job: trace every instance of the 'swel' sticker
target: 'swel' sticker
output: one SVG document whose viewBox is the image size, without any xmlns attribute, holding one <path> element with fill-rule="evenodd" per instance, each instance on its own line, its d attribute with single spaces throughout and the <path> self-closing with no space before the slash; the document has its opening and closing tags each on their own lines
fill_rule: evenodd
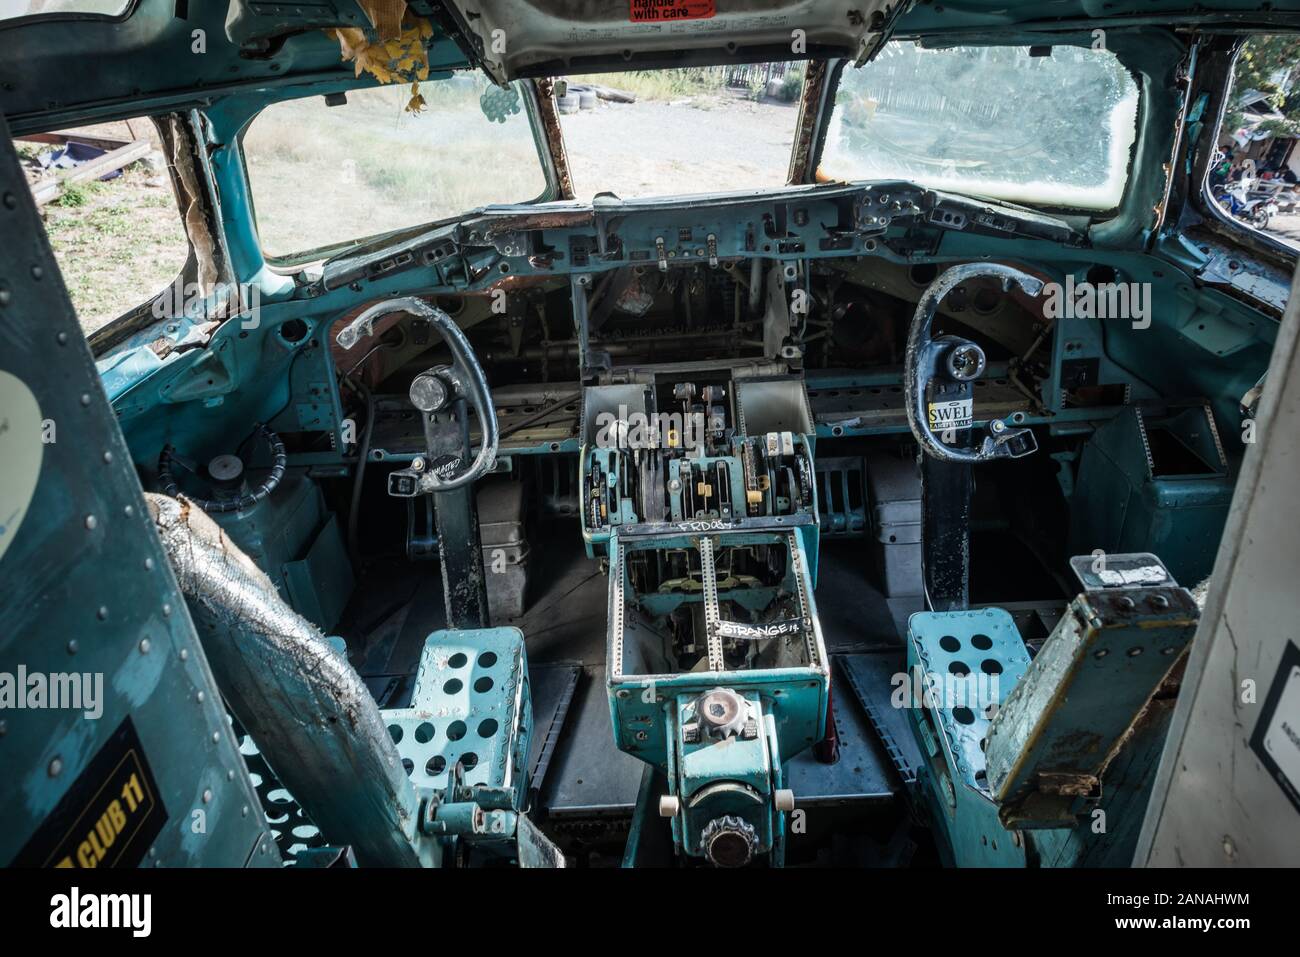
<svg viewBox="0 0 1300 957">
<path fill-rule="evenodd" d="M 966 429 L 971 427 L 973 423 L 973 399 L 967 398 L 958 400 L 939 402 L 931 402 L 928 407 L 929 426 L 935 432 L 956 429 Z"/>
<path fill-rule="evenodd" d="M 715 0 L 630 0 L 630 21 L 634 23 L 653 23 L 712 18 L 715 14 Z"/>
</svg>

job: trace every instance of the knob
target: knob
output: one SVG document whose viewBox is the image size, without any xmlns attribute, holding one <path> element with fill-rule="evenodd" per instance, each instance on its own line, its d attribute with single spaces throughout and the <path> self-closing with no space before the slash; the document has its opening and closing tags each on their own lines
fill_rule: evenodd
<svg viewBox="0 0 1300 957">
<path fill-rule="evenodd" d="M 222 454 L 213 458 L 208 464 L 208 475 L 216 486 L 223 490 L 235 490 L 241 486 L 244 472 L 244 463 L 237 455 L 229 454 Z"/>
<path fill-rule="evenodd" d="M 446 405 L 449 399 L 449 391 L 446 385 L 439 376 L 431 372 L 424 372 L 417 376 L 412 382 L 409 393 L 412 403 L 418 411 L 432 413 L 438 411 Z"/>
<path fill-rule="evenodd" d="M 738 735 L 743 728 L 748 715 L 748 708 L 745 699 L 731 689 L 717 688 L 704 694 L 698 699 L 696 707 L 698 719 L 705 732 L 713 737 L 723 738 Z"/>
<path fill-rule="evenodd" d="M 726 815 L 708 822 L 701 836 L 701 845 L 706 857 L 714 866 L 729 868 L 741 867 L 749 864 L 753 857 L 758 843 L 756 832 L 749 823 L 736 816 Z"/>
<path fill-rule="evenodd" d="M 947 358 L 947 369 L 952 378 L 957 381 L 970 381 L 978 378 L 984 371 L 986 364 L 986 359 L 983 350 L 976 344 L 967 342 L 956 345 L 949 352 Z"/>
</svg>

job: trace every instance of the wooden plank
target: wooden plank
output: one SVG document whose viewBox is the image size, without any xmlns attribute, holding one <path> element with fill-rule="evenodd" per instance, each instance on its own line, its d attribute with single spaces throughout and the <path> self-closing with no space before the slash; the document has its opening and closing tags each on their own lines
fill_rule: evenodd
<svg viewBox="0 0 1300 957">
<path fill-rule="evenodd" d="M 81 143 L 110 151 L 129 144 L 134 140 L 128 140 L 98 136 L 88 136 L 74 131 L 60 132 L 61 131 L 26 134 L 15 138 L 19 141 L 32 142 L 60 146 L 72 141 Z"/>
<path fill-rule="evenodd" d="M 40 180 L 31 186 L 37 206 L 43 205 L 57 198 L 65 185 L 92 181 L 145 157 L 152 150 L 152 144 L 145 140 L 137 140 L 69 170 L 61 171 L 54 177 Z"/>
</svg>

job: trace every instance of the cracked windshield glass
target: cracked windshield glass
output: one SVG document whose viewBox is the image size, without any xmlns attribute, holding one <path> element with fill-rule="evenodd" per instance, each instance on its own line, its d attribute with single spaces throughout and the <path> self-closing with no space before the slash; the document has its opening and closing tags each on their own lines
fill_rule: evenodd
<svg viewBox="0 0 1300 957">
<path fill-rule="evenodd" d="M 1123 194 L 1136 127 L 1138 86 L 1111 51 L 1064 46 L 1050 48 L 989 47 L 930 50 L 911 43 L 890 43 L 876 60 L 860 68 L 846 67 L 841 76 L 820 165 L 819 180 L 901 179 L 956 192 L 1042 206 L 1102 210 L 1116 207 Z"/>
<path fill-rule="evenodd" d="M 804 73 L 802 63 L 767 63 L 755 65 L 626 72 L 572 77 L 557 100 L 576 198 L 588 202 L 599 192 L 611 192 L 623 199 L 779 187 L 786 182 Z"/>
<path fill-rule="evenodd" d="M 453 216 L 483 205 L 532 201 L 545 193 L 546 180 L 523 100 L 516 84 L 505 90 L 492 86 L 482 74 L 465 74 L 417 86 L 399 85 L 348 91 L 345 97 L 314 97 L 273 104 L 260 113 L 244 134 L 242 143 L 261 245 L 268 258 L 305 260 L 317 251 Z M 312 201 L 303 203 L 305 188 Z"/>
</svg>

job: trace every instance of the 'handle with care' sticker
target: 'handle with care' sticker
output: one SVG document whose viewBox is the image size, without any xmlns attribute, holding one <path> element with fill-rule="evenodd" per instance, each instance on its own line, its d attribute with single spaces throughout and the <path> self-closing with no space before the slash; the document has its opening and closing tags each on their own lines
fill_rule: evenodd
<svg viewBox="0 0 1300 957">
<path fill-rule="evenodd" d="M 630 0 L 630 23 L 655 23 L 712 18 L 715 14 L 715 0 Z"/>
</svg>

